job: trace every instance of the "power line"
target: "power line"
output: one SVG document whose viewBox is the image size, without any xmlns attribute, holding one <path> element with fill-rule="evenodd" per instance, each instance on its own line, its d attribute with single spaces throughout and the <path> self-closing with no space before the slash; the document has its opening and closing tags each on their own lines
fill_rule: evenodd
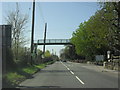
<svg viewBox="0 0 120 90">
<path fill-rule="evenodd" d="M 30 4 L 28 8 L 28 15 L 30 15 L 31 7 L 32 9 L 32 4 Z"/>
<path fill-rule="evenodd" d="M 93 4 L 91 3 L 93 2 L 83 2 L 79 3 L 74 3 L 77 4 L 78 4 L 82 6 L 89 7 L 95 7 L 100 5 L 96 2 L 97 5 Z M 85 4 L 80 4 L 83 3 Z"/>
<path fill-rule="evenodd" d="M 37 6 L 39 7 L 39 10 L 44 23 L 46 22 L 44 16 L 41 5 L 40 4 L 39 2 Z"/>
</svg>

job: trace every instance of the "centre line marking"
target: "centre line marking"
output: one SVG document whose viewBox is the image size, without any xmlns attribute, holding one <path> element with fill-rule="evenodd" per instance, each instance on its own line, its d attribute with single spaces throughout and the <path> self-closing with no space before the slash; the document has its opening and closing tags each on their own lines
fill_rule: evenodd
<svg viewBox="0 0 120 90">
<path fill-rule="evenodd" d="M 69 68 L 66 69 L 71 70 Z"/>
<path fill-rule="evenodd" d="M 71 71 L 69 71 L 73 74 L 75 74 Z"/>
<path fill-rule="evenodd" d="M 75 76 L 78 80 L 80 82 L 83 84 L 85 83 L 83 81 L 78 78 L 80 77 Z"/>
<path fill-rule="evenodd" d="M 78 76 L 75 76 L 78 81 L 83 84 L 86 84 L 81 80 L 80 79 Z M 72 74 L 74 75 L 74 71 L 73 73 L 66 65 L 61 62 L 71 73 Z"/>
</svg>

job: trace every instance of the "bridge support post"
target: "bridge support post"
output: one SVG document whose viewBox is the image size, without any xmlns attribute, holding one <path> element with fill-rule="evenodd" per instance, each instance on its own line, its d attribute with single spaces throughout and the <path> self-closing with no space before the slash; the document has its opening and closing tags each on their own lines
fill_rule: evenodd
<svg viewBox="0 0 120 90">
<path fill-rule="evenodd" d="M 45 53 L 45 49 L 46 37 L 46 33 L 47 27 L 47 23 L 45 23 L 45 28 L 44 37 L 44 41 L 43 52 L 43 56 Z"/>
</svg>

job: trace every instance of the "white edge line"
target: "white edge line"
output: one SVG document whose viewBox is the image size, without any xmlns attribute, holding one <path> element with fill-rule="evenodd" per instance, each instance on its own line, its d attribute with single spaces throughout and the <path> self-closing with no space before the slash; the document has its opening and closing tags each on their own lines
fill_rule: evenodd
<svg viewBox="0 0 120 90">
<path fill-rule="evenodd" d="M 75 76 L 83 85 L 85 83 L 81 80 L 76 76 Z"/>
</svg>

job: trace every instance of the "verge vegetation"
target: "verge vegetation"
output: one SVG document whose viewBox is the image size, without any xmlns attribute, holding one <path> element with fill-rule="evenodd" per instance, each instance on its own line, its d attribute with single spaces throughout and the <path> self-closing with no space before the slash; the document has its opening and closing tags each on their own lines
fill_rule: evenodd
<svg viewBox="0 0 120 90">
<path fill-rule="evenodd" d="M 52 64 L 56 61 L 50 61 L 48 62 L 36 65 L 30 66 L 19 68 L 15 68 L 7 72 L 5 76 L 4 75 L 5 87 L 6 85 L 9 89 L 9 87 L 14 87 L 18 86 L 18 84 L 25 80 L 29 78 L 33 78 L 33 76 L 32 75 L 36 73 L 47 66 L 47 65 Z"/>
</svg>

